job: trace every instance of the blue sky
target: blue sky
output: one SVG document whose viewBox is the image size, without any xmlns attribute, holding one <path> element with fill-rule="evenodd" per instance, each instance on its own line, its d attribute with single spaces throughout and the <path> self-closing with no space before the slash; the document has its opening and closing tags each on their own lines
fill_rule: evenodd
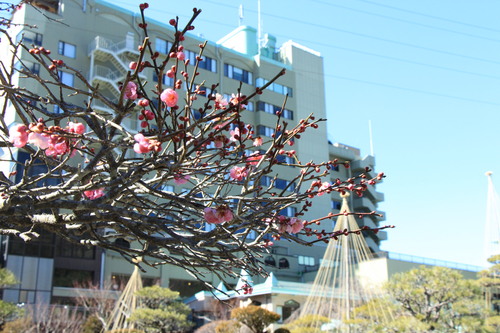
<svg viewBox="0 0 500 333">
<path fill-rule="evenodd" d="M 275 36 L 280 44 L 290 39 L 320 52 L 324 59 L 329 140 L 359 147 L 364 155 L 370 153 L 369 119 L 372 123 L 373 145 L 378 171 L 384 171 L 388 176 L 378 189 L 385 194 L 385 202 L 378 208 L 386 213 L 386 223 L 396 225 L 396 229 L 389 230 L 388 240 L 382 243 L 382 250 L 473 265 L 484 265 L 483 251 L 487 188 L 486 170 L 494 171 L 493 179 L 500 176 L 499 132 L 500 116 L 500 24 L 498 18 L 500 3 L 493 0 L 407 0 L 311 0 L 307 1 L 261 0 L 262 31 Z M 257 0 L 171 1 L 151 0 L 148 13 L 151 17 L 165 22 L 177 15 L 185 23 L 194 7 L 204 10 L 196 23 L 194 33 L 216 41 L 239 25 L 238 6 L 243 3 L 244 13 L 243 24 L 257 27 Z M 134 11 L 140 2 L 131 0 L 112 1 L 112 3 Z"/>
</svg>

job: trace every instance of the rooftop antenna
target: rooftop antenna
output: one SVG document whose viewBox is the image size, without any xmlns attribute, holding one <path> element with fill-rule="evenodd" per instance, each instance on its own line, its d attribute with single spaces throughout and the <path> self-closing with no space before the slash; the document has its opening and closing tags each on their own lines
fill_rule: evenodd
<svg viewBox="0 0 500 333">
<path fill-rule="evenodd" d="M 244 16 L 244 11 L 243 4 L 240 4 L 239 9 L 239 26 L 243 25 L 242 24 L 242 23 Z"/>
<path fill-rule="evenodd" d="M 375 156 L 374 154 L 373 141 L 372 124 L 370 119 L 368 122 L 369 128 L 369 132 L 370 148 L 370 154 L 371 156 Z"/>
</svg>

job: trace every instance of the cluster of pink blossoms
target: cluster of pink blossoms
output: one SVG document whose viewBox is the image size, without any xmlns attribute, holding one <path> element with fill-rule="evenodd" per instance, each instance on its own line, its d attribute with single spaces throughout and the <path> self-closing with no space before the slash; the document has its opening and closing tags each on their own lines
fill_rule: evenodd
<svg viewBox="0 0 500 333">
<path fill-rule="evenodd" d="M 145 137 L 142 133 L 139 133 L 134 136 L 134 138 L 136 142 L 134 145 L 134 151 L 139 154 L 140 153 L 147 153 L 152 151 L 159 152 L 161 149 L 161 143 L 158 141 L 154 139 L 149 139 Z"/>
<path fill-rule="evenodd" d="M 84 196 L 91 200 L 94 200 L 100 197 L 104 196 L 104 190 L 103 188 L 99 188 L 99 189 L 84 191 Z"/>
<path fill-rule="evenodd" d="M 66 128 L 63 129 L 57 126 L 52 126 L 47 128 L 43 122 L 39 121 L 38 123 L 33 123 L 29 125 L 29 129 L 25 124 L 20 124 L 13 126 L 9 129 L 9 140 L 15 147 L 20 148 L 24 147 L 27 143 L 32 144 L 45 151 L 47 156 L 58 156 L 63 155 L 71 151 L 72 142 L 67 138 L 56 133 L 59 132 L 64 132 L 82 135 L 85 131 L 85 126 L 81 123 L 69 122 Z"/>
<path fill-rule="evenodd" d="M 225 205 L 221 205 L 215 208 L 210 208 L 208 207 L 204 209 L 204 216 L 205 220 L 209 223 L 218 224 L 231 221 L 234 217 L 234 216 L 231 210 Z"/>
<path fill-rule="evenodd" d="M 134 100 L 138 98 L 137 89 L 137 85 L 133 82 L 131 81 L 130 80 L 124 88 L 124 97 L 125 99 Z"/>
<path fill-rule="evenodd" d="M 234 166 L 230 171 L 230 177 L 238 181 L 242 181 L 248 174 L 248 170 L 246 167 L 242 167 Z"/>
<path fill-rule="evenodd" d="M 302 220 L 295 217 L 288 217 L 281 215 L 277 217 L 277 224 L 278 230 L 281 234 L 282 233 L 286 232 L 291 234 L 295 234 L 299 232 L 303 229 L 305 225 L 305 221 Z"/>
</svg>

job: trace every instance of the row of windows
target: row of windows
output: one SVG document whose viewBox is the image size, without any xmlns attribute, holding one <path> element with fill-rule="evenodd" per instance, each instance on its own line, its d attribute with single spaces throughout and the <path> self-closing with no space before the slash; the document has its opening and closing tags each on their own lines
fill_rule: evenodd
<svg viewBox="0 0 500 333">
<path fill-rule="evenodd" d="M 301 265 L 310 266 L 314 266 L 315 264 L 315 258 L 313 257 L 307 256 L 303 256 L 299 255 L 298 258 L 298 264 Z"/>
<path fill-rule="evenodd" d="M 291 97 L 293 96 L 293 89 L 287 86 L 282 85 L 275 82 L 273 82 L 265 89 L 268 90 L 273 91 L 280 94 L 287 95 Z M 270 81 L 269 80 L 262 78 L 257 78 L 256 81 L 256 85 L 257 87 L 261 87 L 268 83 Z"/>
<path fill-rule="evenodd" d="M 29 31 L 21 31 L 16 37 L 16 42 L 20 42 L 22 40 L 25 45 L 29 46 L 33 45 L 38 46 L 42 46 L 43 42 L 43 36 L 42 34 Z M 76 45 L 68 43 L 63 41 L 59 41 L 58 46 L 58 54 L 66 56 L 72 58 L 76 58 Z"/>
<path fill-rule="evenodd" d="M 258 135 L 272 137 L 275 133 L 275 128 L 270 127 L 262 125 L 258 125 L 257 127 L 257 131 Z"/>
<path fill-rule="evenodd" d="M 293 120 L 293 111 L 286 109 L 281 110 L 283 109 L 281 107 L 264 102 L 258 102 L 258 108 L 257 106 L 258 111 L 263 111 L 267 113 L 274 114 L 281 111 L 282 112 L 282 116 L 283 118 Z"/>
<path fill-rule="evenodd" d="M 282 190 L 294 191 L 295 189 L 295 183 L 284 179 L 269 177 L 271 176 L 263 176 L 260 181 L 261 186 L 270 186 L 274 179 L 274 188 Z"/>
<path fill-rule="evenodd" d="M 249 84 L 253 84 L 253 80 L 252 73 L 248 71 L 232 65 L 226 64 L 224 64 L 224 75 L 227 77 Z"/>
<path fill-rule="evenodd" d="M 213 72 L 217 72 L 217 61 L 211 58 L 206 56 L 201 56 L 202 60 L 199 62 L 198 67 Z M 164 54 L 168 54 L 172 48 L 173 44 L 172 42 L 165 40 L 161 38 L 156 38 L 155 51 Z M 186 61 L 189 58 L 190 64 L 194 65 L 197 61 L 196 59 L 198 55 L 197 53 L 189 50 L 184 50 L 185 57 Z"/>
<path fill-rule="evenodd" d="M 298 263 L 299 265 L 310 266 L 314 266 L 315 264 L 315 259 L 314 257 L 298 255 Z M 276 266 L 276 262 L 273 256 L 267 256 L 264 261 L 266 265 L 271 266 Z M 279 261 L 279 268 L 289 268 L 289 263 L 287 259 L 282 257 Z"/>
</svg>

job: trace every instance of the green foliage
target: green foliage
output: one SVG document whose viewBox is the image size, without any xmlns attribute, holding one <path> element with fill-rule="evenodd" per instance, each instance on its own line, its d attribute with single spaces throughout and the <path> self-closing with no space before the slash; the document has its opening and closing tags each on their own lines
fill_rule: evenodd
<svg viewBox="0 0 500 333">
<path fill-rule="evenodd" d="M 129 321 L 134 322 L 138 328 L 142 329 L 148 333 L 183 332 L 191 328 L 194 325 L 186 319 L 191 311 L 189 307 L 181 302 L 177 301 L 179 293 L 166 288 L 156 286 L 152 287 L 146 287 L 136 292 L 143 306 L 135 310 L 130 316 Z"/>
<path fill-rule="evenodd" d="M 387 328 L 389 322 L 394 315 L 402 311 L 397 304 L 386 297 L 384 298 L 375 298 L 361 305 L 353 310 L 351 315 L 351 319 L 344 321 L 345 324 L 354 325 L 357 329 L 367 333 L 376 332 L 380 332 Z"/>
<path fill-rule="evenodd" d="M 248 327 L 252 332 L 257 333 L 262 333 L 266 327 L 272 323 L 280 319 L 280 315 L 276 313 L 263 308 L 259 306 L 250 305 L 243 308 L 236 308 L 231 311 L 231 318 L 236 320 L 242 323 Z"/>
<path fill-rule="evenodd" d="M 114 329 L 116 330 L 111 330 L 104 332 L 107 333 L 146 333 L 145 331 L 137 329 Z"/>
<path fill-rule="evenodd" d="M 14 274 L 12 272 L 5 268 L 1 268 L 0 271 L 0 288 L 2 289 L 10 285 L 14 285 L 18 283 L 19 283 L 16 278 Z"/>
<path fill-rule="evenodd" d="M 7 321 L 11 321 L 20 316 L 24 313 L 23 309 L 21 309 L 14 304 L 6 302 L 0 300 L 0 327 L 3 327 Z"/>
<path fill-rule="evenodd" d="M 216 320 L 218 321 L 213 321 L 206 324 L 196 329 L 194 333 L 215 333 L 215 330 L 219 323 L 223 321 L 221 320 Z"/>
<path fill-rule="evenodd" d="M 493 333 L 500 332 L 500 316 L 492 316 L 487 318 L 486 318 L 484 327 L 487 333 Z"/>
<path fill-rule="evenodd" d="M 163 288 L 159 286 L 155 285 L 156 286 L 145 287 L 136 292 L 136 294 L 140 299 L 144 306 L 148 308 L 155 309 L 161 308 L 169 305 L 179 298 L 179 292 L 173 291 L 168 288 Z"/>
<path fill-rule="evenodd" d="M 82 328 L 82 333 L 99 333 L 101 332 L 103 328 L 103 324 L 97 315 L 90 315 L 86 320 Z"/>
<path fill-rule="evenodd" d="M 321 326 L 330 322 L 329 318 L 323 316 L 310 314 L 298 318 L 285 326 L 291 333 L 322 333 Z"/>
<path fill-rule="evenodd" d="M 27 332 L 31 327 L 32 329 L 32 324 L 31 319 L 27 318 L 19 318 L 12 321 L 7 322 L 4 326 L 1 332 L 4 333 L 12 333 Z"/>
<path fill-rule="evenodd" d="M 241 323 L 235 320 L 224 320 L 219 323 L 215 328 L 215 333 L 232 333 L 240 331 Z"/>
<path fill-rule="evenodd" d="M 486 311 L 479 283 L 475 280 L 467 280 L 457 271 L 442 267 L 428 267 L 422 266 L 407 272 L 394 275 L 386 285 L 387 291 L 391 297 L 374 299 L 356 308 L 352 313 L 352 319 L 345 322 L 354 326 L 362 332 L 371 333 L 383 332 L 388 333 L 406 332 L 417 333 L 435 331 L 443 333 L 448 332 L 456 332 L 459 326 L 462 332 L 485 332 L 483 327 Z"/>
</svg>

